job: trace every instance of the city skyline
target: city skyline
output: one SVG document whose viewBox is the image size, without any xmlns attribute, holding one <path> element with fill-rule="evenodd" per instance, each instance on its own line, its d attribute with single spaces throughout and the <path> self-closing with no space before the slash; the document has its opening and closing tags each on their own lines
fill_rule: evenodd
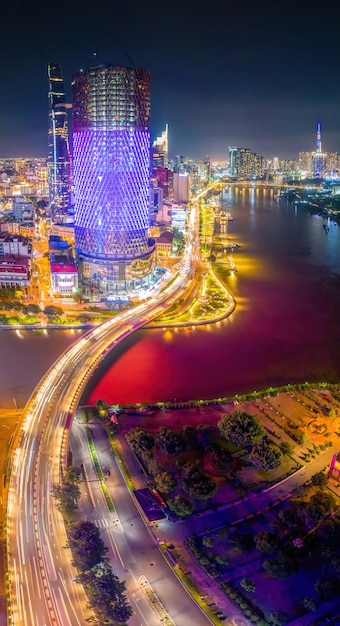
<svg viewBox="0 0 340 626">
<path fill-rule="evenodd" d="M 144 67 L 151 71 L 152 110 L 151 115 L 151 135 L 153 140 L 169 123 L 169 144 L 170 158 L 179 153 L 202 159 L 207 153 L 213 158 L 222 158 L 227 155 L 227 145 L 241 145 L 266 157 L 295 158 L 298 152 L 312 150 L 314 146 L 313 131 L 318 120 L 322 122 L 324 150 L 340 150 L 340 89 L 336 80 L 339 49 L 335 21 L 330 19 L 326 4 L 320 12 L 314 13 L 303 4 L 298 6 L 288 3 L 282 11 L 266 1 L 256 8 L 249 2 L 244 5 L 225 7 L 214 6 L 208 11 L 199 12 L 194 4 L 161 7 L 152 2 L 145 9 L 136 3 L 115 10 L 106 2 L 102 11 L 87 13 L 75 1 L 62 22 L 52 19 L 54 8 L 47 6 L 37 20 L 33 11 L 20 2 L 15 11 L 8 4 L 4 9 L 3 21 L 7 24 L 0 44 L 2 56 L 6 61 L 2 69 L 2 94 L 0 100 L 0 156 L 47 155 L 46 129 L 47 125 L 46 103 L 47 83 L 45 65 L 52 60 L 60 63 L 64 76 L 68 101 L 71 101 L 71 74 L 82 67 L 86 68 L 94 51 L 106 62 Z"/>
</svg>

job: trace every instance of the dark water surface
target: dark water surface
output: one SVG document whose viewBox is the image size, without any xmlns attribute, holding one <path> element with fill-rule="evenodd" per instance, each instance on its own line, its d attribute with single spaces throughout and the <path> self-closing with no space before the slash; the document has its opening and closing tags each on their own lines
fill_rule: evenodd
<svg viewBox="0 0 340 626">
<path fill-rule="evenodd" d="M 331 223 L 328 234 L 322 227 L 324 220 L 282 202 L 276 203 L 273 190 L 240 188 L 225 193 L 225 205 L 235 219 L 229 223 L 229 236 L 242 247 L 233 255 L 239 272 L 228 279 L 228 286 L 238 305 L 233 315 L 222 323 L 193 330 L 140 330 L 128 338 L 105 359 L 84 398 L 87 402 L 102 398 L 111 403 L 171 400 L 175 394 L 178 400 L 216 397 L 257 390 L 271 385 L 310 381 L 340 381 L 340 227 Z M 24 330 L 22 340 L 12 331 L 5 331 L 0 334 L 0 406 L 13 406 L 13 397 L 17 397 L 18 405 L 23 403 L 48 366 L 78 336 L 66 331 L 50 331 L 48 336 L 36 335 Z"/>
<path fill-rule="evenodd" d="M 140 330 L 125 341 L 105 362 L 85 395 L 88 401 L 102 398 L 111 403 L 170 400 L 176 395 L 178 401 L 187 399 L 210 398 L 257 390 L 272 385 L 309 381 L 338 381 L 340 377 L 340 227 L 329 222 L 330 229 L 328 233 L 322 227 L 324 219 L 296 209 L 284 201 L 276 202 L 273 190 L 235 188 L 224 195 L 225 208 L 231 211 L 235 221 L 229 223 L 229 235 L 242 247 L 233 255 L 239 272 L 228 279 L 228 287 L 237 301 L 237 307 L 232 316 L 220 324 L 189 330 Z"/>
<path fill-rule="evenodd" d="M 20 331 L 14 331 L 6 330 L 0 331 L 0 408 L 14 407 L 16 402 L 18 407 L 24 406 L 33 390 L 39 381 L 58 356 L 74 342 L 85 331 L 72 329 L 73 330 L 62 330 L 34 331 L 30 330 Z"/>
</svg>

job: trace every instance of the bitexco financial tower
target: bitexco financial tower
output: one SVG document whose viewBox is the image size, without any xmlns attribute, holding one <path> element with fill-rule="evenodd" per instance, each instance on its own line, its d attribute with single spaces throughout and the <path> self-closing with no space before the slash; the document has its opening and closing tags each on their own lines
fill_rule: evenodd
<svg viewBox="0 0 340 626">
<path fill-rule="evenodd" d="M 79 269 L 80 286 L 85 294 L 105 296 L 122 291 L 132 291 L 148 281 L 153 268 L 155 247 L 153 240 L 148 240 L 149 216 L 150 147 L 150 75 L 148 71 L 139 68 L 114 65 L 100 65 L 74 74 L 72 79 L 73 93 L 73 176 L 75 203 L 75 244 Z"/>
</svg>

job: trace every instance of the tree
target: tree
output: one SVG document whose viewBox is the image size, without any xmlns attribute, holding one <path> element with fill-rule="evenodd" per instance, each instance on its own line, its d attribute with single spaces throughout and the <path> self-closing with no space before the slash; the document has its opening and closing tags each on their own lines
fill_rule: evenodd
<svg viewBox="0 0 340 626">
<path fill-rule="evenodd" d="M 149 477 L 150 476 L 154 478 L 162 472 L 162 468 L 156 458 L 152 457 L 151 458 L 147 458 L 147 463 Z M 145 454 L 143 452 L 142 458 L 144 459 L 145 458 Z"/>
<path fill-rule="evenodd" d="M 182 433 L 175 431 L 168 427 L 160 427 L 157 438 L 157 445 L 162 448 L 165 454 L 172 456 L 176 456 L 181 453 L 186 449 L 186 445 L 185 440 Z"/>
<path fill-rule="evenodd" d="M 52 493 L 53 497 L 57 500 L 57 508 L 65 512 L 70 514 L 74 513 L 77 509 L 77 504 L 80 497 L 80 490 L 78 485 L 66 482 L 63 483 L 52 488 Z"/>
<path fill-rule="evenodd" d="M 317 531 L 317 535 L 329 545 L 335 548 L 337 548 L 340 543 L 340 516 L 336 515 L 330 519 L 323 522 L 319 527 Z"/>
<path fill-rule="evenodd" d="M 256 535 L 255 540 L 255 545 L 258 550 L 263 553 L 267 553 L 269 554 L 274 553 L 278 551 L 280 547 L 280 540 L 277 535 L 267 531 L 261 531 Z"/>
<path fill-rule="evenodd" d="M 286 578 L 296 571 L 296 566 L 294 562 L 285 555 L 280 555 L 280 556 L 269 559 L 264 562 L 263 566 L 266 571 L 270 576 L 284 579 Z"/>
<path fill-rule="evenodd" d="M 98 399 L 95 404 L 98 417 L 105 420 L 109 417 L 109 407 L 105 402 L 104 400 Z"/>
<path fill-rule="evenodd" d="M 180 495 L 176 495 L 174 499 L 170 499 L 167 503 L 170 509 L 175 512 L 176 516 L 183 518 L 188 516 L 192 514 L 194 510 L 193 504 L 187 499 Z"/>
<path fill-rule="evenodd" d="M 186 443 L 188 447 L 196 447 L 198 443 L 197 432 L 197 428 L 191 425 L 184 425 L 182 428 L 182 433 Z"/>
<path fill-rule="evenodd" d="M 334 555 L 332 556 L 331 565 L 338 574 L 340 574 L 340 555 Z"/>
<path fill-rule="evenodd" d="M 285 509 L 281 509 L 279 512 L 278 517 L 281 523 L 289 528 L 291 528 L 297 525 L 299 520 L 296 509 L 294 506 L 290 505 L 289 508 Z"/>
<path fill-rule="evenodd" d="M 138 427 L 137 427 L 130 430 L 126 435 L 126 439 L 131 448 L 135 454 L 141 455 L 144 450 L 151 450 L 154 446 L 154 438 L 151 434 L 144 430 Z"/>
<path fill-rule="evenodd" d="M 317 602 L 313 598 L 306 596 L 303 600 L 303 604 L 307 611 L 313 612 L 317 610 L 318 606 Z"/>
<path fill-rule="evenodd" d="M 182 479 L 183 487 L 185 490 L 191 497 L 204 500 L 214 496 L 217 490 L 217 485 L 214 479 L 208 476 L 205 471 L 195 464 L 187 463 L 182 467 Z"/>
<path fill-rule="evenodd" d="M 76 303 L 81 303 L 84 301 L 84 297 L 83 293 L 81 289 L 79 289 L 73 294 L 73 298 Z"/>
<path fill-rule="evenodd" d="M 218 564 L 223 565 L 228 565 L 229 563 L 229 557 L 226 555 L 217 555 L 215 558 L 215 560 Z"/>
<path fill-rule="evenodd" d="M 339 590 L 339 582 L 331 578 L 324 578 L 318 580 L 315 584 L 314 589 L 318 592 L 320 596 L 323 600 L 327 600 L 331 599 L 336 596 Z"/>
<path fill-rule="evenodd" d="M 288 619 L 288 616 L 284 613 L 280 611 L 276 611 L 272 612 L 266 612 L 265 614 L 265 618 L 268 623 L 273 626 L 283 626 L 287 623 Z"/>
<path fill-rule="evenodd" d="M 253 549 L 254 544 L 254 540 L 253 536 L 249 533 L 237 533 L 231 537 L 229 537 L 229 541 L 239 547 L 242 551 L 249 552 Z"/>
<path fill-rule="evenodd" d="M 222 435 L 227 439 L 240 446 L 255 445 L 261 442 L 264 435 L 264 431 L 257 417 L 242 411 L 236 410 L 222 416 L 217 425 Z"/>
<path fill-rule="evenodd" d="M 244 577 L 241 581 L 241 585 L 246 591 L 250 592 L 254 592 L 256 588 L 254 581 L 252 580 L 248 577 Z"/>
<path fill-rule="evenodd" d="M 80 482 L 81 482 L 81 470 L 79 467 L 71 466 L 66 466 L 64 469 L 64 477 L 66 482 L 76 484 Z"/>
<path fill-rule="evenodd" d="M 210 548 L 214 546 L 214 541 L 212 537 L 208 536 L 204 536 L 202 540 L 202 544 L 206 547 L 210 547 Z"/>
<path fill-rule="evenodd" d="M 231 467 L 232 461 L 232 456 L 230 452 L 225 448 L 217 445 L 213 445 L 208 448 L 207 453 L 208 453 L 210 462 L 216 467 L 221 469 L 225 469 Z"/>
<path fill-rule="evenodd" d="M 41 310 L 39 306 L 35 304 L 32 303 L 27 306 L 27 311 L 28 315 L 32 316 L 36 316 L 40 314 L 41 312 Z"/>
<path fill-rule="evenodd" d="M 76 567 L 82 570 L 88 570 L 92 568 L 103 560 L 105 553 L 109 550 L 105 546 L 101 538 L 99 529 L 92 523 L 87 521 L 81 521 L 70 526 L 68 533 L 69 543 L 75 563 Z"/>
<path fill-rule="evenodd" d="M 318 525 L 328 513 L 335 509 L 335 500 L 333 495 L 322 491 L 318 491 L 313 495 L 308 503 L 304 502 L 301 503 L 298 508 L 298 514 L 303 521 L 307 529 L 311 529 Z"/>
<path fill-rule="evenodd" d="M 169 473 L 165 471 L 163 471 L 155 475 L 155 482 L 157 490 L 165 494 L 167 494 L 174 489 L 176 485 L 176 481 L 173 476 Z"/>
<path fill-rule="evenodd" d="M 293 453 L 294 449 L 293 445 L 290 442 L 284 441 L 278 445 L 283 455 L 290 455 Z"/>
<path fill-rule="evenodd" d="M 307 441 L 308 440 L 308 436 L 306 432 L 302 432 L 300 436 L 299 443 L 300 445 L 304 445 Z"/>
<path fill-rule="evenodd" d="M 49 305 L 45 307 L 44 312 L 49 318 L 58 318 L 62 316 L 64 312 L 62 308 L 57 306 L 51 305 Z"/>
<path fill-rule="evenodd" d="M 84 586 L 90 601 L 94 609 L 102 619 L 101 623 L 103 623 L 109 626 L 114 626 L 118 623 L 125 623 L 133 613 L 132 609 L 126 600 L 124 594 L 125 588 L 125 582 L 120 581 L 118 577 L 113 572 L 109 562 L 105 559 L 103 562 L 96 566 L 90 571 L 83 571 L 80 576 L 80 581 Z"/>
<path fill-rule="evenodd" d="M 313 475 L 311 478 L 312 483 L 317 486 L 324 487 L 326 486 L 328 481 L 327 476 L 323 471 L 320 471 Z"/>
<path fill-rule="evenodd" d="M 132 607 L 128 603 L 127 599 L 124 595 L 120 595 L 116 600 L 112 608 L 112 615 L 113 619 L 120 624 L 123 624 L 132 616 L 133 612 Z"/>
<path fill-rule="evenodd" d="M 282 463 L 282 454 L 280 449 L 274 444 L 263 440 L 261 443 L 256 445 L 252 452 L 251 458 L 254 465 L 266 471 L 279 467 Z"/>
</svg>

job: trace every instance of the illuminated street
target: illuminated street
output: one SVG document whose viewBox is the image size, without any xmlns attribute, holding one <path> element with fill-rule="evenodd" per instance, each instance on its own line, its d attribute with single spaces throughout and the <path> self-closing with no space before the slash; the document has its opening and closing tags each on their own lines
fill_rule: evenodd
<svg viewBox="0 0 340 626">
<path fill-rule="evenodd" d="M 78 626 L 84 624 L 89 615 L 81 585 L 75 583 L 76 573 L 72 567 L 69 551 L 65 547 L 67 542 L 62 518 L 56 507 L 51 494 L 52 487 L 59 482 L 60 464 L 65 465 L 68 446 L 68 439 L 72 416 L 81 392 L 92 372 L 106 352 L 130 333 L 144 325 L 163 310 L 165 304 L 170 304 L 183 284 L 193 272 L 191 259 L 196 257 L 191 250 L 197 247 L 197 208 L 195 204 L 191 213 L 191 233 L 180 272 L 169 287 L 134 309 L 121 314 L 91 331 L 62 355 L 42 380 L 28 403 L 23 416 L 22 429 L 18 431 L 15 451 L 12 462 L 12 469 L 8 500 L 8 561 L 12 622 L 17 625 L 28 626 L 61 625 Z M 138 574 L 145 575 L 146 563 L 152 559 L 164 580 L 159 595 L 165 594 L 168 614 L 176 613 L 176 624 L 185 626 L 187 622 L 185 616 L 188 610 L 197 624 L 207 624 L 207 619 L 192 601 L 161 556 L 157 552 L 147 529 L 141 521 L 133 508 L 132 516 L 141 539 L 136 543 L 145 546 L 145 553 L 140 555 L 141 563 L 134 552 Z M 126 570 L 125 558 L 132 565 L 126 540 L 121 547 L 122 561 Z M 128 585 L 129 596 L 136 594 L 136 581 L 133 577 L 132 588 Z M 178 606 L 181 606 L 181 616 L 177 616 Z M 136 537 L 134 531 L 132 535 L 134 542 Z"/>
</svg>

